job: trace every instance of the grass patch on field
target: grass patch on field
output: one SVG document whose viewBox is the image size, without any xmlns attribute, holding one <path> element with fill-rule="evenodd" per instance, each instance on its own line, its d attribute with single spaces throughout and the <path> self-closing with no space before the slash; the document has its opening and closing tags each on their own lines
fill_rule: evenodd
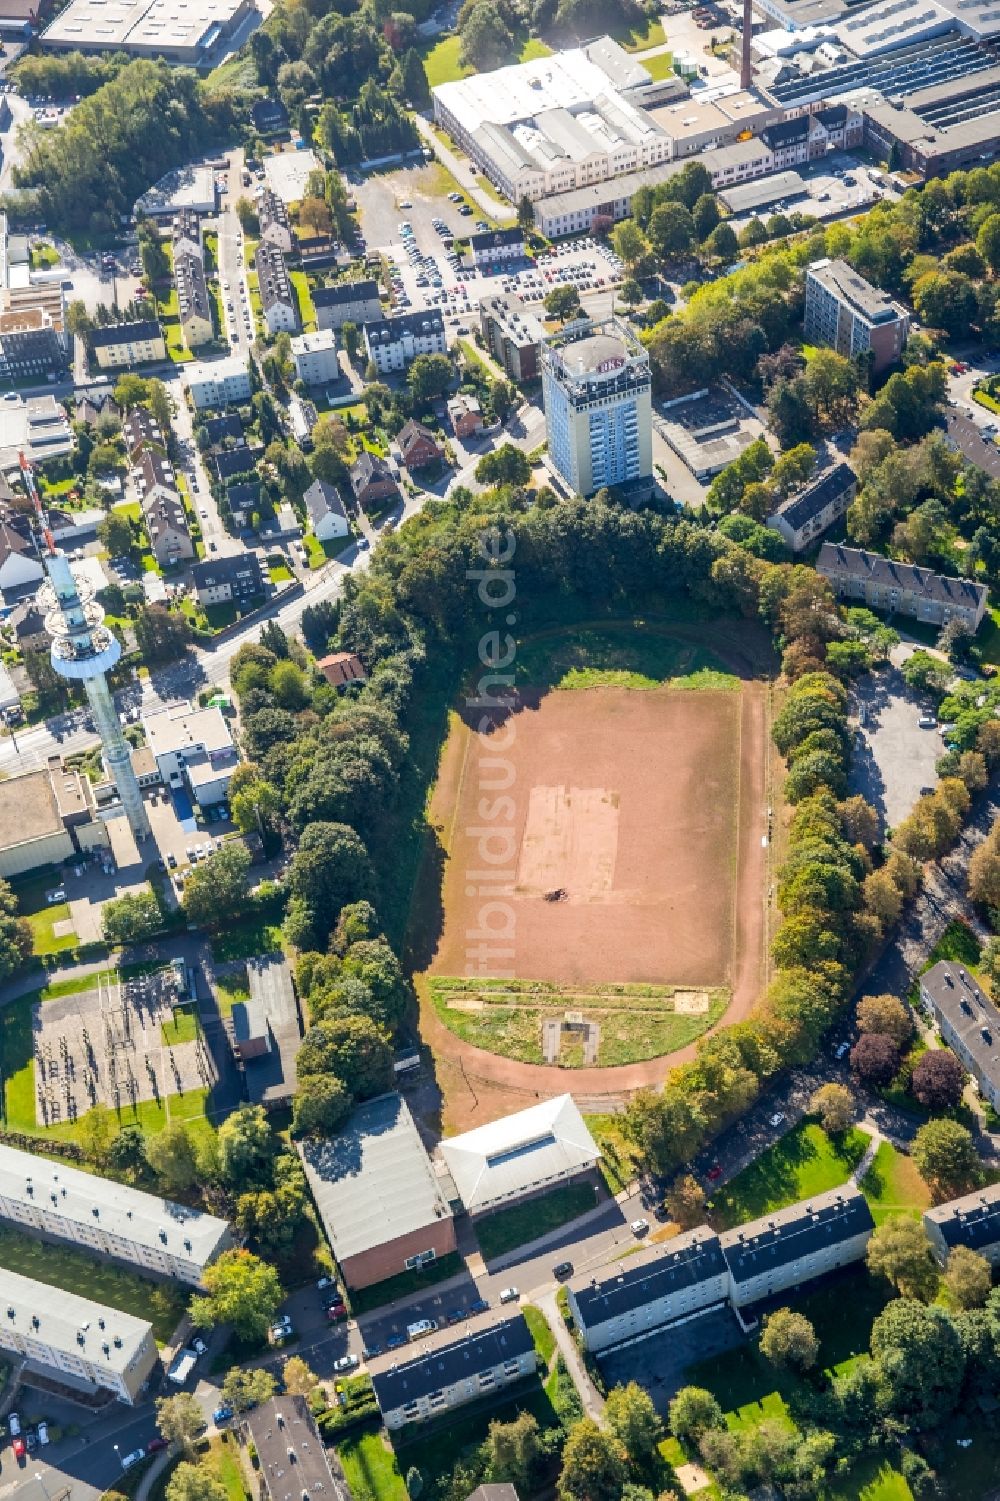
<svg viewBox="0 0 1000 1501">
<path fill-rule="evenodd" d="M 556 1349 L 555 1336 L 543 1312 L 532 1304 L 526 1304 L 522 1310 L 540 1361 L 546 1369 L 550 1364 Z"/>
<path fill-rule="evenodd" d="M 484 1259 L 492 1260 L 558 1229 L 593 1208 L 598 1201 L 592 1184 L 584 1182 L 563 1185 L 543 1195 L 476 1221 L 475 1231 Z"/>
<path fill-rule="evenodd" d="M 258 918 L 231 925 L 223 932 L 213 935 L 211 940 L 213 955 L 218 963 L 246 960 L 258 954 L 281 951 L 281 925 L 262 918 Z"/>
<path fill-rule="evenodd" d="M 171 1047 L 196 1041 L 200 1030 L 196 1007 L 173 1007 L 172 1020 L 161 1024 L 161 1032 L 165 1045 Z"/>
<path fill-rule="evenodd" d="M 395 1455 L 380 1431 L 346 1439 L 336 1449 L 353 1501 L 409 1501 L 405 1481 Z"/>
<path fill-rule="evenodd" d="M 56 936 L 55 924 L 72 920 L 67 900 L 50 905 L 46 900 L 46 893 L 54 890 L 65 889 L 64 872 L 54 867 L 50 867 L 40 873 L 11 882 L 22 915 L 27 919 L 32 932 L 34 951 L 41 958 L 77 947 L 78 939 L 75 931 Z"/>
<path fill-rule="evenodd" d="M 352 1310 L 355 1315 L 362 1314 L 402 1298 L 411 1296 L 463 1272 L 463 1263 L 458 1253 L 449 1253 L 434 1260 L 422 1268 L 405 1271 L 371 1286 L 351 1293 L 350 1298 Z"/>
<path fill-rule="evenodd" d="M 598 1166 L 610 1193 L 618 1194 L 638 1175 L 631 1145 L 625 1138 L 621 1129 L 621 1115 L 609 1114 L 584 1114 L 584 1120 L 603 1156 Z"/>
<path fill-rule="evenodd" d="M 942 960 L 947 960 L 969 968 L 978 966 L 981 955 L 981 945 L 975 934 L 969 926 L 960 920 L 955 920 L 950 923 L 931 952 L 921 970 L 921 974 Z"/>
<path fill-rule="evenodd" d="M 853 1128 L 837 1138 L 831 1137 L 815 1122 L 803 1122 L 791 1130 L 732 1180 L 714 1194 L 711 1202 L 710 1221 L 717 1230 L 728 1229 L 845 1183 L 870 1142 L 867 1133 Z"/>
<path fill-rule="evenodd" d="M 306 273 L 300 270 L 292 270 L 289 276 L 297 294 L 300 318 L 305 332 L 315 331 L 317 326 L 315 312 L 308 280 Z"/>
<path fill-rule="evenodd" d="M 902 1154 L 889 1141 L 880 1144 L 873 1161 L 860 1185 L 871 1210 L 873 1218 L 878 1225 L 889 1217 L 903 1215 L 918 1219 L 931 1202 L 930 1190 L 910 1158 Z"/>
<path fill-rule="evenodd" d="M 877 1455 L 868 1455 L 857 1461 L 845 1476 L 832 1478 L 823 1490 L 824 1501 L 913 1501 L 913 1494 L 904 1476 L 886 1459 Z M 972 1496 L 972 1492 L 960 1491 L 953 1493 Z"/>
<path fill-rule="evenodd" d="M 705 998 L 706 1009 L 689 1014 L 675 1010 L 675 996 L 693 994 L 681 988 L 626 984 L 588 989 L 530 980 L 469 979 L 430 975 L 418 981 L 429 986 L 434 1007 L 442 1023 L 466 1042 L 523 1062 L 543 1063 L 542 1026 L 546 1017 L 561 1018 L 568 1007 L 601 1026 L 596 1066 L 612 1066 L 665 1055 L 697 1039 L 724 1014 L 730 995 L 721 989 L 696 993 Z M 562 1033 L 559 1063 L 568 1068 L 586 1066 L 582 1033 Z"/>
<path fill-rule="evenodd" d="M 291 570 L 284 563 L 274 564 L 268 563 L 268 574 L 271 582 L 277 584 L 291 581 L 293 577 Z"/>
<path fill-rule="evenodd" d="M 634 21 L 610 30 L 611 35 L 627 52 L 640 52 L 665 43 L 667 38 L 662 22 L 658 17 L 648 18 L 644 28 Z"/>
<path fill-rule="evenodd" d="M 234 1450 L 233 1442 L 228 1434 L 214 1436 L 210 1441 L 209 1462 L 226 1492 L 227 1501 L 246 1501 L 248 1494 L 244 1481 L 242 1468 L 238 1455 Z"/>
<path fill-rule="evenodd" d="M 457 33 L 440 39 L 425 53 L 423 59 L 429 85 L 432 87 L 469 76 L 476 70 L 460 62 L 461 41 Z M 519 48 L 509 57 L 508 62 L 525 62 L 551 55 L 553 49 L 539 38 L 523 36 Z"/>
<path fill-rule="evenodd" d="M 722 689 L 738 689 L 739 681 L 711 652 L 696 643 L 652 631 L 627 632 L 597 627 L 583 627 L 578 632 L 545 634 L 529 639 L 519 647 L 516 666 L 517 682 L 534 686 L 574 690 L 613 685 L 646 691 L 666 687 Z"/>
<path fill-rule="evenodd" d="M 647 70 L 654 81 L 660 81 L 672 75 L 673 71 L 673 54 L 669 52 L 662 52 L 649 57 L 645 57 L 639 60 L 642 66 Z"/>
<path fill-rule="evenodd" d="M 0 1266 L 21 1275 L 150 1321 L 158 1344 L 163 1345 L 169 1338 L 188 1305 L 183 1289 L 175 1284 L 154 1282 L 129 1269 L 92 1256 L 76 1246 L 42 1242 L 15 1230 L 1 1229 L 0 1234 Z"/>
</svg>

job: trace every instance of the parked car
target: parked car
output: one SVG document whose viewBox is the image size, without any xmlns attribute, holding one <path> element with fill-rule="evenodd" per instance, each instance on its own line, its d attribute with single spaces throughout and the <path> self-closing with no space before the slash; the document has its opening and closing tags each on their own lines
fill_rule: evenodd
<svg viewBox="0 0 1000 1501">
<path fill-rule="evenodd" d="M 43 1420 L 38 1423 L 37 1428 L 37 1433 L 39 1444 L 44 1447 L 48 1445 L 50 1441 L 47 1427 L 47 1423 Z"/>
<path fill-rule="evenodd" d="M 151 1454 L 165 1450 L 168 1446 L 168 1441 L 161 1437 L 155 1437 L 147 1443 L 146 1448 L 147 1454 Z"/>
<path fill-rule="evenodd" d="M 512 1286 L 502 1290 L 499 1295 L 499 1303 L 503 1305 L 518 1301 L 520 1297 L 519 1288 Z"/>
<path fill-rule="evenodd" d="M 234 1411 L 230 1406 L 223 1404 L 218 1407 L 213 1411 L 212 1416 L 213 1423 L 218 1426 L 230 1420 L 234 1416 Z"/>
<path fill-rule="evenodd" d="M 488 1311 L 490 1306 L 488 1300 L 479 1298 L 470 1305 L 470 1313 L 475 1314 Z"/>
<path fill-rule="evenodd" d="M 572 1262 L 567 1260 L 557 1263 L 553 1268 L 553 1274 L 557 1279 L 562 1280 L 572 1275 L 574 1270 Z"/>
<path fill-rule="evenodd" d="M 355 1369 L 359 1364 L 359 1359 L 357 1355 L 352 1353 L 348 1353 L 337 1359 L 333 1364 L 333 1369 L 335 1373 L 345 1373 Z"/>
<path fill-rule="evenodd" d="M 340 1321 L 347 1318 L 347 1309 L 345 1304 L 341 1301 L 337 1301 L 327 1306 L 326 1311 L 327 1318 L 332 1322 Z"/>
<path fill-rule="evenodd" d="M 393 1350 L 404 1346 L 407 1342 L 406 1336 L 401 1334 L 390 1334 L 386 1340 L 386 1346 L 387 1350 Z"/>
<path fill-rule="evenodd" d="M 918 724 L 920 728 L 928 729 L 932 729 L 936 727 L 937 723 L 936 716 L 929 714 L 925 714 L 920 716 Z"/>
<path fill-rule="evenodd" d="M 438 1330 L 438 1321 L 431 1319 L 420 1319 L 406 1326 L 407 1338 L 411 1341 L 418 1340 Z"/>
<path fill-rule="evenodd" d="M 638 1238 L 647 1234 L 650 1228 L 648 1220 L 644 1218 L 640 1218 L 630 1223 L 630 1230 L 633 1235 Z"/>
<path fill-rule="evenodd" d="M 784 1123 L 786 1119 L 785 1113 L 780 1111 L 773 1114 L 769 1117 L 769 1125 L 772 1127 L 778 1127 Z"/>
<path fill-rule="evenodd" d="M 141 1448 L 124 1455 L 121 1459 L 121 1464 L 123 1471 L 127 1471 L 145 1458 L 146 1451 Z"/>
<path fill-rule="evenodd" d="M 17 1436 L 13 1441 L 13 1450 L 15 1457 L 19 1460 L 23 1459 L 26 1454 L 26 1447 L 23 1439 Z"/>
</svg>

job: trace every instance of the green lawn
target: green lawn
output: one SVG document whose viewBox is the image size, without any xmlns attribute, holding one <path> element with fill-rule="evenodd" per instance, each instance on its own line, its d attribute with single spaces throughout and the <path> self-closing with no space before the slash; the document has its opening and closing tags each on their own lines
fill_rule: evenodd
<svg viewBox="0 0 1000 1501">
<path fill-rule="evenodd" d="M 395 1455 L 380 1431 L 346 1439 L 336 1449 L 353 1501 L 408 1501 L 408 1492 Z"/>
<path fill-rule="evenodd" d="M 651 78 L 656 81 L 669 77 L 673 71 L 673 54 L 669 52 L 664 52 L 640 59 L 641 64 L 649 73 Z"/>
<path fill-rule="evenodd" d="M 236 1002 L 245 1002 L 249 1000 L 249 990 L 246 970 L 242 969 L 237 972 L 215 976 L 214 987 L 219 1014 L 225 1016 L 231 1014 L 233 1006 Z"/>
<path fill-rule="evenodd" d="M 592 1185 L 585 1182 L 564 1185 L 534 1199 L 498 1212 L 476 1222 L 475 1231 L 484 1258 L 489 1261 L 561 1227 L 594 1207 L 598 1200 Z"/>
<path fill-rule="evenodd" d="M 297 293 L 300 317 L 304 332 L 314 331 L 317 327 L 315 311 L 312 300 L 308 279 L 306 273 L 300 270 L 292 270 L 290 274 L 291 281 Z"/>
<path fill-rule="evenodd" d="M 859 1460 L 846 1476 L 834 1478 L 824 1490 L 823 1501 L 913 1501 L 913 1494 L 904 1476 L 886 1459 L 877 1455 L 871 1455 Z M 954 1492 L 958 1495 L 972 1497 L 972 1492 Z"/>
<path fill-rule="evenodd" d="M 931 1203 L 930 1191 L 910 1158 L 902 1154 L 889 1142 L 882 1142 L 879 1147 L 874 1159 L 860 1186 L 868 1202 L 876 1225 L 892 1215 L 904 1215 L 917 1219 Z"/>
<path fill-rule="evenodd" d="M 281 926 L 260 917 L 228 926 L 224 932 L 213 935 L 211 942 L 214 956 L 218 963 L 251 958 L 259 954 L 281 951 Z"/>
<path fill-rule="evenodd" d="M 636 23 L 626 23 L 616 29 L 611 27 L 610 34 L 628 52 L 639 52 L 666 43 L 667 37 L 660 17 L 651 17 L 641 30 Z"/>
<path fill-rule="evenodd" d="M 179 1006 L 174 1008 L 171 1021 L 162 1023 L 161 1030 L 164 1043 L 169 1047 L 177 1046 L 196 1041 L 200 1030 L 196 1006 Z"/>
<path fill-rule="evenodd" d="M 555 1336 L 543 1312 L 539 1308 L 527 1303 L 522 1310 L 540 1361 L 545 1367 L 549 1367 L 556 1348 Z"/>
<path fill-rule="evenodd" d="M 583 1119 L 602 1154 L 599 1169 L 610 1192 L 617 1195 L 637 1174 L 631 1146 L 625 1139 L 621 1131 L 621 1116 L 614 1114 L 586 1114 Z"/>
<path fill-rule="evenodd" d="M 290 581 L 293 577 L 291 570 L 284 564 L 274 564 L 268 563 L 268 574 L 271 582 L 276 584 Z"/>
<path fill-rule="evenodd" d="M 179 1285 L 160 1283 L 142 1277 L 130 1269 L 113 1265 L 74 1246 L 42 1242 L 14 1230 L 4 1229 L 0 1231 L 0 1266 L 24 1276 L 150 1321 L 158 1344 L 163 1345 L 173 1332 L 187 1305 L 187 1297 Z"/>
<path fill-rule="evenodd" d="M 227 1501 L 246 1501 L 248 1494 L 244 1481 L 242 1467 L 232 1439 L 228 1434 L 212 1437 L 210 1444 L 210 1456 L 209 1461 L 226 1492 Z"/>
<path fill-rule="evenodd" d="M 868 1134 L 854 1128 L 838 1139 L 831 1138 L 817 1123 L 803 1122 L 794 1128 L 727 1184 L 717 1191 L 710 1202 L 710 1221 L 719 1230 L 730 1228 L 843 1184 L 863 1155 L 869 1141 Z"/>
<path fill-rule="evenodd" d="M 607 684 L 645 690 L 665 687 L 738 689 L 740 680 L 726 671 L 721 662 L 702 646 L 647 627 L 642 630 L 584 626 L 571 633 L 557 631 L 541 634 L 523 642 L 519 647 L 516 669 L 518 683 L 565 689 L 583 689 Z"/>
<path fill-rule="evenodd" d="M 423 59 L 429 85 L 433 86 L 466 77 L 475 71 L 472 67 L 461 65 L 459 58 L 461 44 L 459 36 L 455 34 L 444 37 L 429 49 Z M 537 37 L 523 37 L 519 51 L 509 58 L 508 62 L 524 62 L 551 55 L 553 49 Z"/>
<path fill-rule="evenodd" d="M 462 1273 L 463 1263 L 458 1253 L 449 1253 L 436 1259 L 423 1268 L 404 1271 L 373 1285 L 353 1292 L 350 1298 L 352 1310 L 356 1316 L 421 1291 Z"/>
<path fill-rule="evenodd" d="M 46 867 L 43 871 L 16 879 L 11 883 L 22 915 L 26 917 L 31 927 L 35 952 L 40 958 L 75 948 L 79 942 L 75 931 L 56 936 L 55 924 L 72 920 L 68 902 L 61 902 L 51 905 L 46 901 L 46 892 L 65 888 L 65 872 L 55 867 Z"/>
</svg>

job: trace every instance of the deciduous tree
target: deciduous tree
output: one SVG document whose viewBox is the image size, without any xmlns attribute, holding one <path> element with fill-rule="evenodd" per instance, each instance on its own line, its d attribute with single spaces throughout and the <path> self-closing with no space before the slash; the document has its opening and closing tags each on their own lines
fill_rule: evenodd
<svg viewBox="0 0 1000 1501">
<path fill-rule="evenodd" d="M 819 1349 L 819 1341 L 809 1320 L 803 1314 L 783 1307 L 765 1317 L 760 1343 L 761 1352 L 774 1365 L 795 1370 L 801 1373 L 815 1364 Z"/>
<path fill-rule="evenodd" d="M 869 1270 L 876 1275 L 884 1276 L 904 1297 L 930 1301 L 936 1293 L 939 1277 L 926 1234 L 920 1223 L 907 1217 L 890 1217 L 876 1228 L 868 1244 L 867 1259 Z"/>
<path fill-rule="evenodd" d="M 231 1323 L 242 1338 L 262 1338 L 283 1298 L 281 1283 L 275 1268 L 246 1250 L 231 1250 L 225 1252 L 206 1269 L 203 1280 L 205 1293 L 192 1299 L 190 1311 L 195 1322 L 211 1327 L 224 1323 Z"/>
</svg>

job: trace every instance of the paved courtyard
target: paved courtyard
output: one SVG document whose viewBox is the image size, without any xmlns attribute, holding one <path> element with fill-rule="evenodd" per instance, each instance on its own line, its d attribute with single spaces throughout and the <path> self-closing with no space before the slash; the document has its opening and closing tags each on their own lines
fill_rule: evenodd
<svg viewBox="0 0 1000 1501">
<path fill-rule="evenodd" d="M 212 1086 L 217 1074 L 210 1053 L 198 1031 L 192 1040 L 174 1042 L 166 1029 L 173 1025 L 176 994 L 173 973 L 170 969 L 121 981 L 97 978 L 93 989 L 36 1004 L 33 1019 L 37 1124 L 44 1125 L 75 1119 L 97 1103 L 116 1108 Z"/>
<path fill-rule="evenodd" d="M 732 1311 L 726 1306 L 671 1326 L 669 1331 L 657 1330 L 647 1338 L 614 1351 L 604 1357 L 597 1357 L 608 1388 L 634 1380 L 647 1391 L 659 1412 L 665 1414 L 669 1403 L 680 1387 L 687 1383 L 687 1367 L 740 1346 L 745 1338 Z"/>
</svg>

